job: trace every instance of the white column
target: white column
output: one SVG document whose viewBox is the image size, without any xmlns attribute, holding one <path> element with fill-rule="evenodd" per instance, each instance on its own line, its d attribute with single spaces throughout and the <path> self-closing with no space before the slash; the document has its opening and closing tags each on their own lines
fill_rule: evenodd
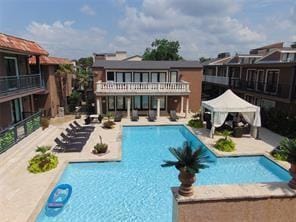
<svg viewBox="0 0 296 222">
<path fill-rule="evenodd" d="M 188 117 L 189 111 L 189 97 L 186 97 L 186 110 L 185 117 Z"/>
<path fill-rule="evenodd" d="M 127 97 L 127 118 L 130 118 L 130 113 L 131 101 L 131 97 Z"/>
<path fill-rule="evenodd" d="M 184 99 L 182 95 L 181 97 L 181 103 L 180 114 L 183 114 L 184 113 L 184 109 L 183 104 L 184 106 Z"/>
<path fill-rule="evenodd" d="M 101 97 L 97 97 L 96 103 L 97 107 L 97 114 L 100 115 L 102 110 L 101 107 Z"/>
<path fill-rule="evenodd" d="M 161 98 L 157 97 L 157 118 L 161 117 L 160 116 L 160 99 Z"/>
</svg>

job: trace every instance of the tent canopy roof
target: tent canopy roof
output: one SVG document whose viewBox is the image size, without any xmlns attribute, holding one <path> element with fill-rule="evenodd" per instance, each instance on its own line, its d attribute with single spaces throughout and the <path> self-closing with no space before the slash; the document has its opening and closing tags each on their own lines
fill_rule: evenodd
<svg viewBox="0 0 296 222">
<path fill-rule="evenodd" d="M 255 112 L 258 108 L 258 106 L 256 106 L 244 100 L 235 94 L 229 89 L 227 91 L 218 97 L 214 99 L 202 102 L 202 106 L 212 111 L 213 112 Z"/>
</svg>

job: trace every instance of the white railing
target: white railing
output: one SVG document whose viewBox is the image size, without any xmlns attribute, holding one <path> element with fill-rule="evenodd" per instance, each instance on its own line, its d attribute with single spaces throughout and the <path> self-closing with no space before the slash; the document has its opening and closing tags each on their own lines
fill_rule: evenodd
<svg viewBox="0 0 296 222">
<path fill-rule="evenodd" d="M 229 77 L 217 76 L 204 75 L 204 81 L 213 83 L 218 84 L 225 85 L 229 85 Z"/>
<path fill-rule="evenodd" d="M 147 82 L 122 82 L 124 83 L 116 82 L 104 82 L 98 81 L 97 84 L 97 88 L 96 90 L 97 94 L 128 94 L 132 95 L 141 94 L 186 94 L 190 93 L 189 84 L 189 83 L 184 81 L 178 82 L 161 82 L 157 83 Z"/>
</svg>

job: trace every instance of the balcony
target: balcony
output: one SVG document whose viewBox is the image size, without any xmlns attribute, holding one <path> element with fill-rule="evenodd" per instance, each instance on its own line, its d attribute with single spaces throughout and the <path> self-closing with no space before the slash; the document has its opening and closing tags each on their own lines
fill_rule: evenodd
<svg viewBox="0 0 296 222">
<path fill-rule="evenodd" d="M 245 91 L 256 92 L 261 94 L 273 96 L 281 98 L 289 98 L 290 85 L 288 84 L 280 84 L 282 83 L 276 84 L 262 82 L 252 81 L 245 81 L 238 79 L 231 79 L 231 88 Z"/>
<path fill-rule="evenodd" d="M 29 94 L 36 93 L 43 89 L 42 85 L 41 76 L 40 74 L 29 74 L 31 75 L 10 76 L 0 76 L 0 102 L 4 102 L 5 98 L 13 95 L 29 93 Z"/>
<path fill-rule="evenodd" d="M 228 86 L 229 84 L 229 77 L 220 76 L 216 76 L 204 75 L 204 81 L 217 84 L 222 85 Z"/>
<path fill-rule="evenodd" d="M 155 95 L 188 95 L 190 92 L 189 83 L 184 81 L 178 82 L 160 82 L 156 83 L 148 82 L 103 82 L 99 81 L 97 84 L 96 94 L 99 95 Z"/>
<path fill-rule="evenodd" d="M 23 116 L 27 116 L 26 118 L 19 122 L 2 131 L 0 131 L 0 154 L 4 152 L 14 145 L 15 144 L 24 138 L 29 135 L 40 127 L 41 110 L 39 112 L 32 114 L 27 113 Z"/>
</svg>

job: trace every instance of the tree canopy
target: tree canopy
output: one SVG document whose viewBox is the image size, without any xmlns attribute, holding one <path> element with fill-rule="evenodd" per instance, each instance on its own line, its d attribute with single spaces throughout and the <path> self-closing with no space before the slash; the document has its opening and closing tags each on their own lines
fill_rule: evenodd
<svg viewBox="0 0 296 222">
<path fill-rule="evenodd" d="M 146 49 L 143 55 L 143 60 L 182 60 L 182 57 L 177 53 L 179 53 L 180 45 L 178 41 L 170 41 L 166 39 L 156 39 L 156 40 L 152 42 L 151 46 L 153 47 L 151 48 L 146 48 Z"/>
<path fill-rule="evenodd" d="M 79 65 L 84 68 L 88 68 L 92 67 L 93 63 L 93 58 L 91 57 L 87 57 L 83 58 L 80 58 L 77 63 Z"/>
</svg>

